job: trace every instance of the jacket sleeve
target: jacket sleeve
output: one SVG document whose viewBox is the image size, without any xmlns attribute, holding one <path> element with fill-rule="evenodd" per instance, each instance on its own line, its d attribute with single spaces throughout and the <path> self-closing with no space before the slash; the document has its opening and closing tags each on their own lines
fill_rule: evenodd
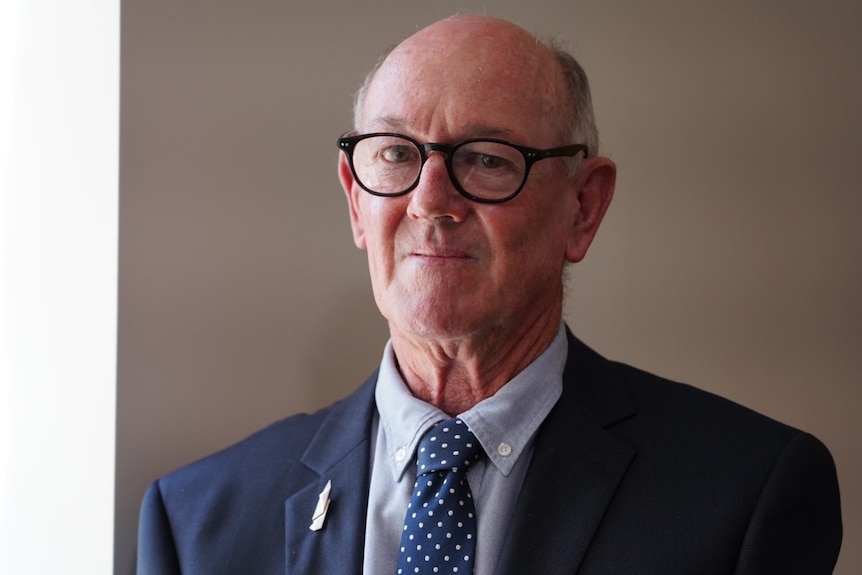
<svg viewBox="0 0 862 575">
<path fill-rule="evenodd" d="M 139 522 L 137 561 L 137 575 L 181 575 L 176 546 L 158 482 L 151 484 L 144 497 L 141 508 Z"/>
<path fill-rule="evenodd" d="M 835 467 L 831 455 L 823 444 L 811 435 L 800 433 L 782 450 L 766 481 L 751 518 L 740 553 L 735 575 L 756 575 L 773 573 L 806 575 L 831 574 L 836 563 L 842 537 L 842 528 L 839 491 Z"/>
</svg>

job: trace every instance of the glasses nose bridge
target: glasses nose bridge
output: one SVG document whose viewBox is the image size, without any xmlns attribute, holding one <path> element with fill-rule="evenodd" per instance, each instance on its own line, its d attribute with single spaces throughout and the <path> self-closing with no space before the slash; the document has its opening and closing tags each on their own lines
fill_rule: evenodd
<svg viewBox="0 0 862 575">
<path fill-rule="evenodd" d="M 423 143 L 416 143 L 421 153 L 421 163 L 414 187 L 417 185 L 424 172 L 425 165 L 429 159 L 432 152 L 440 152 L 443 156 L 443 167 L 449 180 L 461 194 L 460 185 L 456 182 L 452 164 L 452 153 L 458 146 L 451 145 L 433 142 Z"/>
<path fill-rule="evenodd" d="M 417 143 L 421 151 L 422 160 L 419 172 L 424 171 L 424 166 L 430 157 L 431 152 L 439 152 L 444 156 L 443 160 L 447 171 L 451 174 L 451 163 L 452 153 L 457 146 L 454 146 L 440 143 L 428 142 L 429 143 L 419 144 Z"/>
<path fill-rule="evenodd" d="M 423 152 L 424 159 L 426 162 L 431 152 L 441 152 L 445 157 L 445 161 L 449 161 L 455 146 L 440 143 L 428 142 L 429 143 L 419 144 Z"/>
</svg>

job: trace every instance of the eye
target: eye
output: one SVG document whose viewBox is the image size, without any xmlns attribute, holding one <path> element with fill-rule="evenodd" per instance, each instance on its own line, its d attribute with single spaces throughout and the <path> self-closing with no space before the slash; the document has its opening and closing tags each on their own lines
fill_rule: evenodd
<svg viewBox="0 0 862 575">
<path fill-rule="evenodd" d="M 505 171 L 518 171 L 518 163 L 504 156 L 486 153 L 478 151 L 459 150 L 459 154 L 457 154 L 455 160 L 457 165 L 462 169 L 479 170 L 488 172 Z"/>
<path fill-rule="evenodd" d="M 390 145 L 380 149 L 380 155 L 385 161 L 393 163 L 402 163 L 412 161 L 416 158 L 417 153 L 415 147 L 408 145 Z"/>
<path fill-rule="evenodd" d="M 503 167 L 511 163 L 507 159 L 497 156 L 479 152 L 465 150 L 460 152 L 457 156 L 458 163 L 467 166 L 471 166 L 475 168 L 492 169 L 497 169 Z"/>
<path fill-rule="evenodd" d="M 493 169 L 504 167 L 510 162 L 502 158 L 496 156 L 488 155 L 477 155 L 476 161 L 484 168 Z"/>
<path fill-rule="evenodd" d="M 490 141 L 473 141 L 458 148 L 453 158 L 453 163 L 461 169 L 470 170 L 480 170 L 488 173 L 493 172 L 509 172 L 516 173 L 522 171 L 524 162 L 523 155 L 514 148 L 506 144 Z"/>
</svg>

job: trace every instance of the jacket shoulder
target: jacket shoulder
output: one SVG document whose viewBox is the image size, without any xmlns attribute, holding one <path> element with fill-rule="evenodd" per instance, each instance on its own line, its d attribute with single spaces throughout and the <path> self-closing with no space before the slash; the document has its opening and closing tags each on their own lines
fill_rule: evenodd
<svg viewBox="0 0 862 575">
<path fill-rule="evenodd" d="M 625 428 L 631 426 L 647 437 L 653 434 L 703 432 L 717 441 L 761 433 L 776 437 L 782 444 L 801 431 L 733 401 L 689 384 L 677 382 L 618 361 L 606 359 L 571 335 L 564 392 L 600 425 Z"/>
<path fill-rule="evenodd" d="M 570 348 L 573 361 L 564 389 L 568 418 L 580 415 L 598 426 L 606 436 L 626 445 L 633 455 L 585 561 L 584 572 L 595 572 L 627 560 L 647 561 L 634 571 L 675 572 L 686 563 L 685 572 L 779 573 L 825 572 L 833 566 L 841 540 L 840 498 L 834 463 L 825 445 L 812 435 L 713 393 L 604 358 L 577 341 Z M 656 534 L 674 543 L 675 555 L 664 554 L 654 546 Z"/>
<path fill-rule="evenodd" d="M 198 485 L 209 486 L 234 482 L 254 484 L 261 479 L 269 476 L 294 477 L 296 467 L 322 428 L 332 427 L 331 423 L 349 419 L 362 420 L 373 406 L 373 392 L 376 374 L 353 394 L 342 400 L 312 413 L 296 414 L 275 422 L 239 441 L 219 451 L 184 466 L 162 477 L 159 482 L 164 492 L 179 488 L 187 490 Z"/>
<path fill-rule="evenodd" d="M 276 422 L 229 447 L 176 470 L 153 482 L 143 500 L 139 529 L 139 573 L 263 573 L 284 571 L 285 501 L 317 478 L 322 461 L 336 461 L 346 451 L 361 446 L 368 433 L 376 375 L 372 377 L 348 398 L 312 414 L 295 415 Z M 327 454 L 315 453 L 324 448 Z"/>
</svg>

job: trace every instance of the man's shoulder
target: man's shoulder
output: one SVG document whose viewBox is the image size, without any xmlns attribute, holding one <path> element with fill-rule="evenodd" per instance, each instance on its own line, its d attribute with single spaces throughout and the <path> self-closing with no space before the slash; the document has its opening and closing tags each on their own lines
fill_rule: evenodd
<svg viewBox="0 0 862 575">
<path fill-rule="evenodd" d="M 610 362 L 622 380 L 634 406 L 630 416 L 608 427 L 609 431 L 636 447 L 643 462 L 653 462 L 660 468 L 672 467 L 671 460 L 701 465 L 702 469 L 710 469 L 714 477 L 760 474 L 764 478 L 769 474 L 776 462 L 783 458 L 796 458 L 805 461 L 805 465 L 831 471 L 834 465 L 827 447 L 813 435 L 725 397 L 689 384 L 677 382 L 622 363 Z"/>
<path fill-rule="evenodd" d="M 570 344 L 570 361 L 567 370 L 571 393 L 575 400 L 595 414 L 603 425 L 632 420 L 649 427 L 664 428 L 733 428 L 746 433 L 755 430 L 769 430 L 786 438 L 799 433 L 798 430 L 732 400 L 692 384 L 675 381 L 622 362 L 607 359 L 572 336 Z"/>
<path fill-rule="evenodd" d="M 799 434 L 799 430 L 766 415 L 749 407 L 713 392 L 688 383 L 678 382 L 623 363 L 611 362 L 626 383 L 626 389 L 631 395 L 638 411 L 656 423 L 664 421 L 669 425 L 682 425 L 695 427 L 733 429 L 747 433 L 754 431 L 768 432 L 787 438 Z"/>
<path fill-rule="evenodd" d="M 676 382 L 629 365 L 606 359 L 576 341 L 570 346 L 571 362 L 564 390 L 564 405 L 550 421 L 554 430 L 537 443 L 536 459 L 543 456 L 550 460 L 564 446 L 573 457 L 564 464 L 575 470 L 587 468 L 604 482 L 616 480 L 613 497 L 602 520 L 602 526 L 591 547 L 590 560 L 595 566 L 620 562 L 620 534 L 625 534 L 625 556 L 650 559 L 656 572 L 668 572 L 667 556 L 654 552 L 655 533 L 676 544 L 675 566 L 687 556 L 692 572 L 712 568 L 730 572 L 743 553 L 753 554 L 745 562 L 756 566 L 760 560 L 772 564 L 787 551 L 773 549 L 782 538 L 810 541 L 826 562 L 834 558 L 841 538 L 840 507 L 835 467 L 828 449 L 816 437 L 716 394 L 687 384 Z M 553 470 L 558 474 L 561 463 L 554 461 Z M 646 527 L 641 531 L 631 530 L 634 524 Z M 788 572 L 781 569 L 766 569 L 770 572 Z M 715 554 L 708 558 L 705 549 Z"/>
<path fill-rule="evenodd" d="M 302 458 L 314 441 L 322 441 L 319 437 L 321 430 L 330 428 L 347 418 L 365 419 L 373 406 L 373 376 L 366 383 L 350 396 L 312 413 L 299 413 L 274 422 L 229 446 L 177 469 L 160 478 L 158 482 L 163 493 L 207 491 L 216 487 L 220 489 L 240 489 L 260 487 L 260 483 L 272 477 L 282 477 L 286 485 L 292 482 L 288 479 L 304 476 Z"/>
<path fill-rule="evenodd" d="M 215 473 L 228 473 L 239 470 L 249 471 L 249 467 L 264 464 L 269 465 L 294 461 L 301 456 L 311 438 L 322 421 L 333 407 L 329 406 L 314 413 L 305 413 L 295 414 L 270 424 L 231 445 L 171 472 L 167 477 L 180 477 L 200 475 L 205 477 Z"/>
<path fill-rule="evenodd" d="M 239 498 L 244 500 L 262 488 L 261 482 L 274 477 L 291 478 L 297 475 L 296 470 L 311 438 L 332 407 L 328 407 L 313 414 L 297 414 L 278 421 L 225 448 L 183 466 L 161 477 L 156 483 L 163 499 L 169 508 L 201 505 L 201 502 Z"/>
<path fill-rule="evenodd" d="M 710 469 L 715 478 L 727 476 L 729 482 L 740 475 L 757 476 L 763 481 L 778 458 L 798 455 L 823 469 L 832 468 L 831 457 L 825 445 L 812 435 L 718 394 L 687 383 L 678 382 L 627 364 L 605 358 L 573 337 L 570 346 L 570 361 L 564 394 L 568 399 L 561 415 L 563 420 L 579 415 L 593 422 L 637 452 L 640 467 L 651 468 L 656 472 L 672 468 L 681 461 L 690 467 L 699 462 L 702 469 Z"/>
</svg>

